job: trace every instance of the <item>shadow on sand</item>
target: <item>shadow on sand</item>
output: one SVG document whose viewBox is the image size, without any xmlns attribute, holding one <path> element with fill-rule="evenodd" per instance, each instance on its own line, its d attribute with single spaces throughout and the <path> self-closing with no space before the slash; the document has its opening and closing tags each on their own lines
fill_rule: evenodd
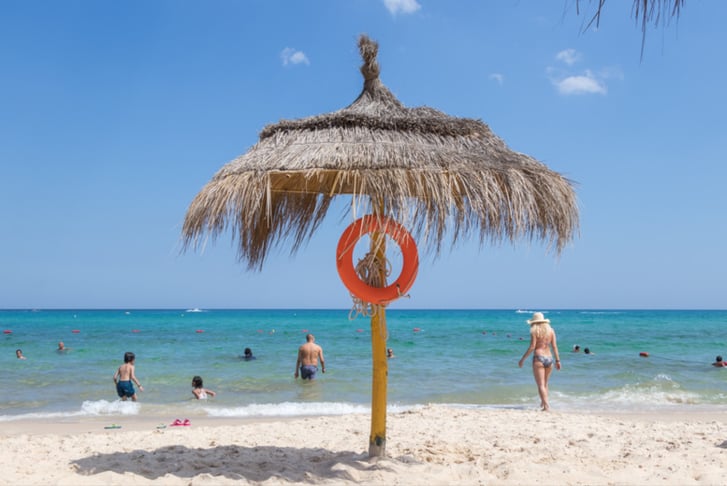
<svg viewBox="0 0 727 486">
<path fill-rule="evenodd" d="M 190 448 L 174 444 L 149 451 L 141 450 L 92 455 L 70 462 L 78 474 L 90 476 L 107 472 L 135 474 L 153 480 L 169 475 L 181 478 L 191 478 L 200 475 L 220 476 L 238 480 L 245 479 L 251 482 L 263 482 L 272 478 L 288 482 L 315 482 L 326 479 L 355 482 L 363 481 L 373 471 L 384 471 L 389 469 L 376 460 L 369 460 L 368 455 L 347 451 L 335 453 L 321 448 L 299 448 L 266 446 L 246 447 L 231 445 L 206 448 Z"/>
</svg>

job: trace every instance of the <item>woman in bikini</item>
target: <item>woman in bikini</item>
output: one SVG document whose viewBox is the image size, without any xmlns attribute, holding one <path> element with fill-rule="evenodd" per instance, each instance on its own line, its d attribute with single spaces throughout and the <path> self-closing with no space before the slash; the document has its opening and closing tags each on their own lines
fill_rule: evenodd
<svg viewBox="0 0 727 486">
<path fill-rule="evenodd" d="M 548 381 L 553 369 L 553 364 L 560 371 L 561 366 L 555 331 L 551 328 L 549 319 L 545 319 L 541 312 L 535 312 L 530 320 L 526 321 L 530 326 L 530 330 L 531 338 L 530 345 L 518 363 L 521 368 L 525 360 L 530 353 L 533 352 L 532 370 L 541 400 L 541 407 L 543 411 L 549 411 L 548 394 Z"/>
</svg>

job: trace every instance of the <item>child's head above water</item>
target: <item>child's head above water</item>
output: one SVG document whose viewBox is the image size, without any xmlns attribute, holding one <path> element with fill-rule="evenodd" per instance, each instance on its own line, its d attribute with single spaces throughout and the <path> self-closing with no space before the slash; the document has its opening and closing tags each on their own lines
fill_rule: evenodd
<svg viewBox="0 0 727 486">
<path fill-rule="evenodd" d="M 203 381 L 201 377 L 199 376 L 194 376 L 192 380 L 192 386 L 195 388 L 202 388 L 203 386 Z"/>
<path fill-rule="evenodd" d="M 127 363 L 134 362 L 135 358 L 135 354 L 132 352 L 126 352 L 124 355 L 124 363 Z"/>
</svg>

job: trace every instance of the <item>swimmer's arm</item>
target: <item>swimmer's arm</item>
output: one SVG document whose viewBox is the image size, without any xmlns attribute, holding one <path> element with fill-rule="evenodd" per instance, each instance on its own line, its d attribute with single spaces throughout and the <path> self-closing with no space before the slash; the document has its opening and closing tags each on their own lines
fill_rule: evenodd
<svg viewBox="0 0 727 486">
<path fill-rule="evenodd" d="M 301 359 L 301 352 L 299 349 L 298 354 L 295 369 L 294 377 L 297 378 L 298 378 L 299 374 L 299 371 L 302 360 Z"/>
<path fill-rule="evenodd" d="M 319 358 L 321 363 L 321 367 L 322 373 L 325 373 L 325 362 L 322 348 L 319 347 Z"/>
<path fill-rule="evenodd" d="M 522 367 L 524 361 L 527 357 L 535 348 L 536 343 L 536 339 L 534 335 L 531 335 L 531 340 L 530 344 L 528 348 L 520 360 L 518 366 Z"/>
<path fill-rule="evenodd" d="M 557 340 L 555 332 L 553 332 L 552 339 L 552 345 L 556 361 L 560 362 L 559 352 L 557 344 Z"/>
<path fill-rule="evenodd" d="M 120 374 L 120 369 L 121 368 L 117 369 L 113 376 L 113 380 L 116 385 L 118 382 L 118 378 Z"/>
<path fill-rule="evenodd" d="M 137 378 L 136 378 L 134 370 L 134 367 L 131 367 L 130 379 L 138 386 L 140 391 L 143 391 L 143 387 Z"/>
<path fill-rule="evenodd" d="M 213 391 L 208 389 L 206 389 L 206 393 L 211 396 L 213 397 L 217 394 Z"/>
<path fill-rule="evenodd" d="M 553 352 L 555 357 L 556 367 L 559 371 L 561 368 L 561 364 L 559 355 L 559 351 L 557 345 L 557 340 L 556 336 L 555 331 L 553 331 L 552 336 L 552 344 Z"/>
</svg>

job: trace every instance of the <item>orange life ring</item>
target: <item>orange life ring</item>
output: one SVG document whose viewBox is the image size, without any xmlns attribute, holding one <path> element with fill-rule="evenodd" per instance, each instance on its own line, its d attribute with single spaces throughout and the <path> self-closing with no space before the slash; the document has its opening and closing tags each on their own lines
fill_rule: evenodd
<svg viewBox="0 0 727 486">
<path fill-rule="evenodd" d="M 418 253 L 415 242 L 412 237 L 401 224 L 386 217 L 377 218 L 371 214 L 354 221 L 343 233 L 337 247 L 337 267 L 339 275 L 344 284 L 353 295 L 366 302 L 381 305 L 386 304 L 404 295 L 411 289 L 418 272 Z M 401 249 L 403 260 L 401 272 L 398 278 L 391 284 L 385 287 L 373 287 L 361 280 L 355 269 L 353 262 L 353 251 L 358 240 L 366 233 L 383 232 L 392 238 Z"/>
<path fill-rule="evenodd" d="M 641 352 L 638 354 L 642 357 L 649 357 L 649 353 L 647 352 Z"/>
</svg>

